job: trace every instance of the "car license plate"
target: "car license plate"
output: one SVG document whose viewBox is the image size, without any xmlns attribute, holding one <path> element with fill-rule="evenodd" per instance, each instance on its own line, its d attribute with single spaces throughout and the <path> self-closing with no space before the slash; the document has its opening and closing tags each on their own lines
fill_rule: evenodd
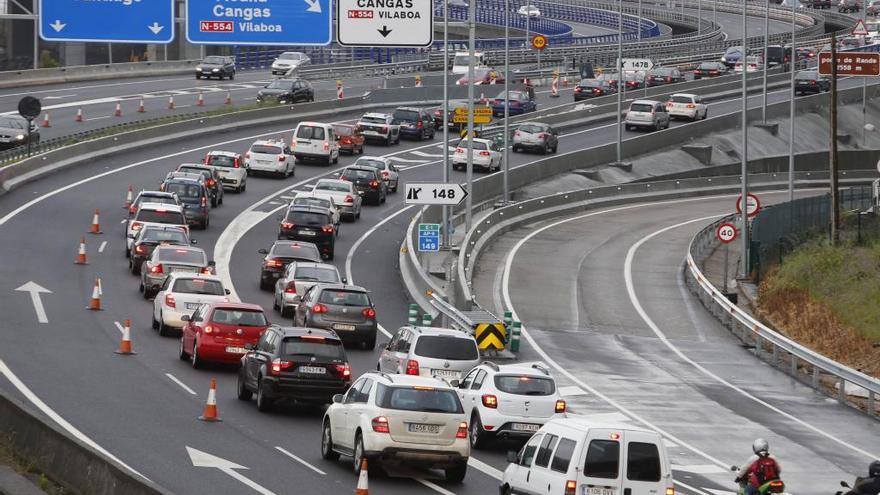
<svg viewBox="0 0 880 495">
<path fill-rule="evenodd" d="M 614 491 L 612 488 L 589 486 L 584 485 L 581 493 L 584 495 L 614 495 Z"/>
<path fill-rule="evenodd" d="M 179 267 L 175 267 L 170 270 L 171 273 L 175 272 L 188 273 L 197 273 L 199 270 L 196 268 Z"/>
<path fill-rule="evenodd" d="M 356 329 L 355 325 L 343 324 L 334 324 L 333 326 L 334 330 L 354 331 Z"/>
<path fill-rule="evenodd" d="M 460 373 L 455 370 L 446 370 L 432 369 L 432 375 L 439 378 L 444 379 L 454 379 L 458 378 Z"/>
<path fill-rule="evenodd" d="M 305 230 L 301 230 L 297 232 L 299 233 L 298 234 L 306 236 L 315 236 L 316 234 L 316 232 L 315 231 Z"/>
<path fill-rule="evenodd" d="M 191 310 L 195 310 L 199 308 L 200 304 L 201 303 L 186 303 L 186 309 Z"/>
<path fill-rule="evenodd" d="M 260 160 L 256 160 L 256 164 L 261 165 L 270 165 L 273 163 L 270 161 Z"/>
<path fill-rule="evenodd" d="M 408 432 L 419 433 L 439 434 L 440 425 L 426 424 L 412 423 L 408 423 Z"/>
<path fill-rule="evenodd" d="M 227 353 L 234 354 L 243 354 L 247 353 L 247 349 L 240 347 L 234 347 L 230 346 L 225 349 Z"/>
<path fill-rule="evenodd" d="M 540 426 L 536 424 L 516 423 L 511 424 L 511 429 L 515 431 L 523 431 L 534 432 L 539 430 Z"/>
<path fill-rule="evenodd" d="M 322 367 L 308 366 L 299 366 L 299 373 L 314 374 L 326 374 L 326 369 Z"/>
</svg>

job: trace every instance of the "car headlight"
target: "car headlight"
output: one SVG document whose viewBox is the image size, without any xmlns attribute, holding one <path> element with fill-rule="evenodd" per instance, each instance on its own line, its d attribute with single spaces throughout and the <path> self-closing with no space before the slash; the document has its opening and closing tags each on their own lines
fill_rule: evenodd
<svg viewBox="0 0 880 495">
<path fill-rule="evenodd" d="M 16 139 L 19 140 L 23 140 L 25 137 L 25 135 L 21 134 L 20 134 L 16 136 Z"/>
<path fill-rule="evenodd" d="M 216 68 L 211 71 L 213 72 L 218 72 L 221 70 L 218 68 Z"/>
<path fill-rule="evenodd" d="M 726 62 L 726 57 L 722 56 L 721 59 L 722 62 Z"/>
<path fill-rule="evenodd" d="M 196 69 L 194 70 L 201 72 L 203 69 L 200 67 L 196 67 Z"/>
</svg>

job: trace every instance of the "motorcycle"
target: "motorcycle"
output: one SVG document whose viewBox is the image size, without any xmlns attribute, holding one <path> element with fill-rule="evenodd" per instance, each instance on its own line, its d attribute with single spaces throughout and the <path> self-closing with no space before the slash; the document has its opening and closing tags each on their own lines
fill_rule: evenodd
<svg viewBox="0 0 880 495">
<path fill-rule="evenodd" d="M 777 494 L 785 495 L 785 483 L 780 479 L 774 479 L 772 480 L 768 480 L 758 487 L 757 493 L 760 495 Z M 739 488 L 736 495 L 744 495 L 745 489 L 746 481 L 739 482 Z M 740 468 L 736 466 L 731 466 L 731 471 L 738 472 Z"/>
<path fill-rule="evenodd" d="M 861 484 L 861 489 L 858 491 L 847 483 L 846 481 L 841 481 L 840 486 L 847 489 L 846 491 L 837 491 L 834 495 L 878 495 L 880 492 L 876 488 L 876 484 L 873 484 L 873 489 L 867 487 Z M 860 482 L 863 478 L 856 478 L 856 487 L 860 486 Z M 867 492 L 864 490 L 868 490 Z"/>
</svg>

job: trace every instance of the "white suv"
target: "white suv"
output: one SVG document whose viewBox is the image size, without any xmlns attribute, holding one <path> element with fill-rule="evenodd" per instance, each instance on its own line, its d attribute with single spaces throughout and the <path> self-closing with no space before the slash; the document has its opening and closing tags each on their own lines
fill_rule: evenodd
<svg viewBox="0 0 880 495">
<path fill-rule="evenodd" d="M 357 127 L 366 139 L 382 140 L 385 145 L 399 144 L 400 140 L 400 125 L 395 122 L 392 114 L 378 113 L 365 113 L 357 123 Z"/>
<path fill-rule="evenodd" d="M 433 377 L 445 380 L 460 379 L 462 374 L 478 365 L 480 361 L 479 351 L 475 340 L 471 335 L 458 330 L 428 327 L 405 326 L 400 328 L 380 354 L 377 369 L 384 372 Z"/>
<path fill-rule="evenodd" d="M 256 140 L 251 146 L 245 157 L 245 164 L 248 174 L 259 172 L 273 173 L 285 178 L 295 174 L 295 165 L 294 160 L 291 160 L 291 151 L 282 140 Z"/>
<path fill-rule="evenodd" d="M 492 437 L 526 439 L 552 418 L 565 417 L 566 403 L 558 391 L 554 378 L 543 364 L 538 363 L 530 365 L 520 364 L 501 365 L 491 362 L 484 362 L 469 372 L 461 381 L 454 380 L 449 383 L 455 388 L 470 419 L 470 439 L 473 448 L 480 448 Z"/>
<path fill-rule="evenodd" d="M 164 284 L 154 299 L 152 326 L 163 336 L 167 334 L 169 327 L 178 330 L 185 325 L 184 315 L 190 315 L 203 303 L 228 302 L 227 296 L 230 292 L 223 284 L 220 278 L 216 276 L 181 272 L 172 272 L 165 280 Z"/>
<path fill-rule="evenodd" d="M 370 372 L 361 376 L 344 395 L 335 395 L 323 418 L 321 450 L 323 459 L 336 460 L 341 455 L 352 456 L 354 473 L 359 473 L 362 459 L 367 458 L 371 466 L 404 462 L 430 468 L 444 469 L 447 482 L 460 482 L 465 478 L 470 452 L 466 417 L 458 396 L 445 382 L 430 378 Z"/>
<path fill-rule="evenodd" d="M 503 153 L 498 148 L 493 141 L 487 139 L 475 138 L 473 141 L 473 163 L 474 169 L 480 168 L 490 173 L 501 169 L 503 165 Z M 467 155 L 468 139 L 462 139 L 456 146 L 452 160 L 452 166 L 453 170 L 466 170 L 467 166 Z"/>
</svg>

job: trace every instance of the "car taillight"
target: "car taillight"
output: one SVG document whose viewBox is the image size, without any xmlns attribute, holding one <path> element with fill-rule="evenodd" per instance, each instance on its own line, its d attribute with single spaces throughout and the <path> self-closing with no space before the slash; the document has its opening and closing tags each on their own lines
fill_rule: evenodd
<svg viewBox="0 0 880 495">
<path fill-rule="evenodd" d="M 550 136 L 549 134 L 545 133 L 541 133 L 537 135 L 540 139 L 545 140 L 549 138 Z"/>
<path fill-rule="evenodd" d="M 405 372 L 406 375 L 420 375 L 419 365 L 418 361 L 411 359 L 407 361 Z"/>
<path fill-rule="evenodd" d="M 497 396 L 489 394 L 484 394 L 481 398 L 483 406 L 489 408 L 495 409 L 498 405 Z"/>
<path fill-rule="evenodd" d="M 288 222 L 282 222 L 281 225 L 282 228 L 288 230 L 292 229 L 295 225 L 295 224 Z"/>
<path fill-rule="evenodd" d="M 700 69 L 696 69 L 693 71 L 695 75 L 703 74 L 702 73 L 702 71 Z"/>
<path fill-rule="evenodd" d="M 286 161 L 286 156 L 282 154 L 278 155 L 278 160 L 279 162 L 283 162 Z"/>
<path fill-rule="evenodd" d="M 285 294 L 297 294 L 295 282 L 291 281 L 292 282 L 288 282 L 284 290 Z"/>
<path fill-rule="evenodd" d="M 555 403 L 555 412 L 558 413 L 563 413 L 566 411 L 566 407 L 567 405 L 565 400 L 557 400 Z"/>
<path fill-rule="evenodd" d="M 331 225 L 326 225 L 322 227 L 322 232 L 328 234 L 332 234 L 334 231 L 334 227 Z"/>
<path fill-rule="evenodd" d="M 376 313 L 374 309 L 372 308 L 366 308 L 362 311 L 362 315 L 367 318 L 372 319 L 376 318 Z"/>
<path fill-rule="evenodd" d="M 286 361 L 279 358 L 275 358 L 271 363 L 270 374 L 274 376 L 278 376 L 282 371 L 287 370 L 294 366 L 295 363 L 290 361 Z"/>
<path fill-rule="evenodd" d="M 208 179 L 207 184 L 208 187 L 214 187 L 216 183 L 214 179 Z"/>
<path fill-rule="evenodd" d="M 203 162 L 204 164 L 209 165 L 210 163 L 210 159 L 211 155 L 210 154 L 206 154 L 206 155 Z"/>
<path fill-rule="evenodd" d="M 133 204 L 129 208 L 129 212 L 132 216 L 133 215 L 137 212 L 137 206 Z"/>
<path fill-rule="evenodd" d="M 712 75 L 717 75 L 718 73 L 718 71 L 717 70 L 713 70 L 709 72 L 711 76 Z"/>
<path fill-rule="evenodd" d="M 576 492 L 577 484 L 576 480 L 567 480 L 565 486 L 565 488 L 564 495 L 576 495 Z"/>
<path fill-rule="evenodd" d="M 141 254 L 145 253 L 146 249 L 141 245 L 136 245 L 135 248 L 135 252 L 139 254 Z"/>
<path fill-rule="evenodd" d="M 599 93 L 602 91 L 598 88 L 594 88 L 593 91 L 595 93 Z"/>
<path fill-rule="evenodd" d="M 519 137 L 521 136 L 521 132 L 517 130 L 518 131 L 515 131 L 514 135 L 515 137 Z"/>
<path fill-rule="evenodd" d="M 666 107 L 668 108 L 673 106 L 673 102 L 671 101 L 670 101 L 666 103 Z"/>
<path fill-rule="evenodd" d="M 312 312 L 315 313 L 320 314 L 324 314 L 328 312 L 328 308 L 324 305 L 320 303 L 316 303 L 312 308 Z"/>
<path fill-rule="evenodd" d="M 210 326 L 206 326 L 203 331 L 205 334 L 209 334 L 213 333 L 214 329 Z"/>
<path fill-rule="evenodd" d="M 165 299 L 165 305 L 168 307 L 172 308 L 176 308 L 176 302 L 174 296 L 171 294 L 166 294 Z"/>
<path fill-rule="evenodd" d="M 206 196 L 202 196 L 201 199 L 200 204 L 203 208 L 207 206 L 207 198 Z"/>
<path fill-rule="evenodd" d="M 688 103 L 687 108 L 692 109 L 697 107 L 693 104 L 689 104 Z"/>
<path fill-rule="evenodd" d="M 388 419 L 382 415 L 371 420 L 373 431 L 379 433 L 390 433 Z"/>
<path fill-rule="evenodd" d="M 283 262 L 276 260 L 264 260 L 264 266 L 269 267 L 279 267 L 283 266 Z"/>
<path fill-rule="evenodd" d="M 490 156 L 490 152 L 486 151 L 482 151 L 478 154 L 481 156 Z"/>
<path fill-rule="evenodd" d="M 240 168 L 240 160 L 237 158 L 235 158 L 233 164 L 233 168 Z"/>
<path fill-rule="evenodd" d="M 202 268 L 201 273 L 204 274 L 209 274 L 207 275 L 213 274 L 213 271 L 211 267 L 209 266 L 207 267 Z"/>
<path fill-rule="evenodd" d="M 164 273 L 164 269 L 162 264 L 159 264 L 154 266 L 150 269 L 151 273 Z"/>
<path fill-rule="evenodd" d="M 674 487 L 667 487 L 665 491 L 665 494 L 668 495 L 675 495 L 675 491 Z"/>
<path fill-rule="evenodd" d="M 371 188 L 375 189 L 379 187 L 379 182 L 375 180 L 371 180 L 369 184 Z"/>
<path fill-rule="evenodd" d="M 574 90 L 575 93 L 579 93 L 582 92 L 582 88 L 580 87 L 576 87 Z"/>
<path fill-rule="evenodd" d="M 455 149 L 455 153 L 463 153 L 464 151 L 464 149 L 460 147 L 458 147 Z"/>
<path fill-rule="evenodd" d="M 325 151 L 329 151 L 330 147 L 329 142 L 325 141 L 323 144 L 323 150 Z"/>
<path fill-rule="evenodd" d="M 420 129 L 423 128 L 423 124 L 422 121 L 418 121 L 417 120 L 416 127 Z"/>
<path fill-rule="evenodd" d="M 381 171 L 381 175 L 383 179 L 386 178 L 390 177 L 390 172 L 388 171 Z"/>
<path fill-rule="evenodd" d="M 347 363 L 342 364 L 336 364 L 334 365 L 337 372 L 343 379 L 348 380 L 351 378 L 351 366 Z"/>
<path fill-rule="evenodd" d="M 468 437 L 468 423 L 463 421 L 459 423 L 459 426 L 455 437 L 458 439 L 463 439 Z"/>
<path fill-rule="evenodd" d="M 351 195 L 347 195 L 344 199 L 344 203 L 353 203 L 353 198 Z"/>
<path fill-rule="evenodd" d="M 143 226 L 142 223 L 138 222 L 133 222 L 130 227 L 131 229 L 132 230 L 136 232 L 140 230 Z"/>
<path fill-rule="evenodd" d="M 673 77 L 670 76 L 666 77 L 666 81 L 669 82 L 673 81 L 672 80 L 672 78 Z"/>
<path fill-rule="evenodd" d="M 247 152 L 246 153 L 245 158 L 250 158 L 251 155 L 249 151 Z"/>
<path fill-rule="evenodd" d="M 810 83 L 810 85 L 816 85 L 817 83 L 817 81 L 813 80 L 811 80 Z"/>
</svg>

